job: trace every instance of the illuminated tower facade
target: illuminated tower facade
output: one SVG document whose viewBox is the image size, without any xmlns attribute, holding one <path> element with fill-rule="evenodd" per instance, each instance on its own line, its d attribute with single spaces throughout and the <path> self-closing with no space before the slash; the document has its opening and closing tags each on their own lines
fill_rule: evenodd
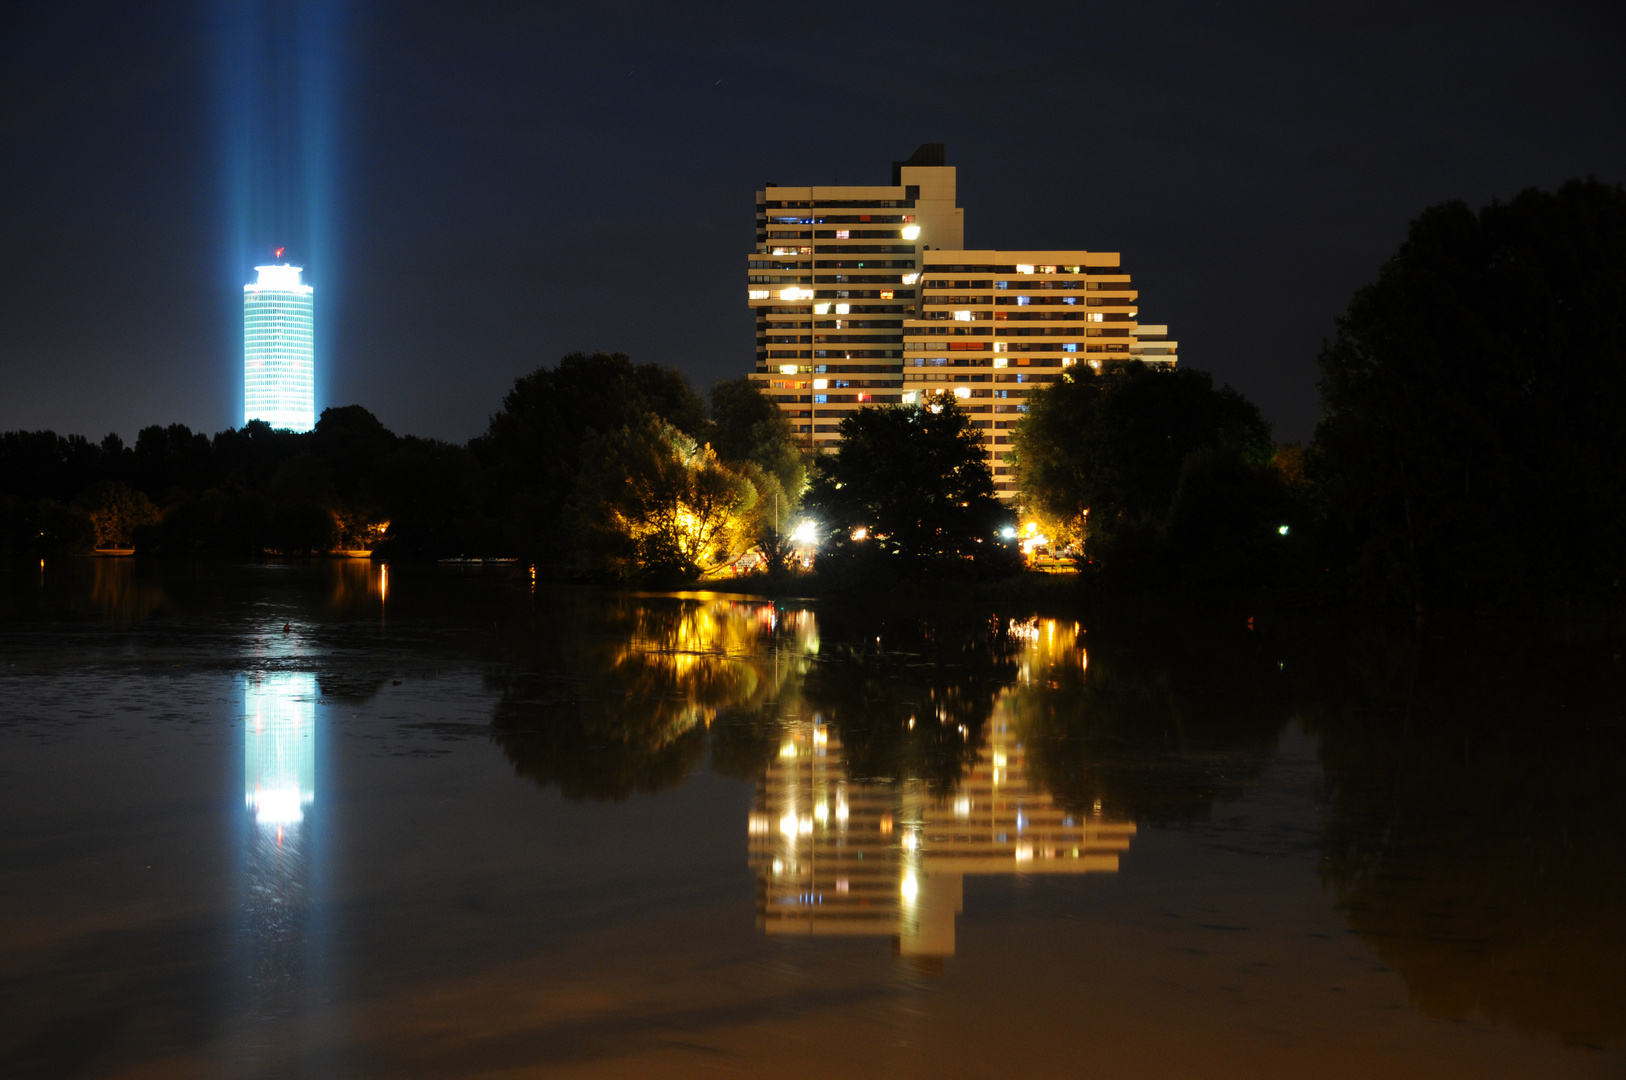
<svg viewBox="0 0 1626 1080">
<path fill-rule="evenodd" d="M 257 266 L 258 280 L 244 287 L 245 392 L 244 421 L 261 420 L 278 429 L 306 432 L 314 428 L 313 289 L 301 281 L 302 268 L 288 265 Z"/>
</svg>

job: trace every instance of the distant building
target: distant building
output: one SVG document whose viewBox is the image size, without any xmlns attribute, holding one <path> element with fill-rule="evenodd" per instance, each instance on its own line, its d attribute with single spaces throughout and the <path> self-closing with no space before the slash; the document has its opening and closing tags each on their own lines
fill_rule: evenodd
<svg viewBox="0 0 1626 1080">
<path fill-rule="evenodd" d="M 280 430 L 308 431 L 314 428 L 313 289 L 301 281 L 302 268 L 288 265 L 257 266 L 258 281 L 244 286 L 245 399 L 243 421 L 261 420 Z"/>
<path fill-rule="evenodd" d="M 1002 499 L 1015 496 L 1015 481 L 1004 461 L 1011 427 L 1026 410 L 1026 396 L 1080 362 L 1095 371 L 1105 362 L 1134 359 L 1173 366 L 1177 351 L 1164 326 L 1139 326 L 1137 295 L 1115 252 L 963 250 L 964 211 L 955 204 L 955 168 L 946 166 L 942 144 L 924 144 L 908 162 L 894 163 L 892 187 L 768 187 L 757 193 L 757 251 L 750 256 L 749 301 L 757 322 L 756 370 L 752 377 L 816 449 L 833 449 L 841 417 L 867 405 L 920 403 L 933 393 L 952 393 L 974 417 Z"/>
</svg>

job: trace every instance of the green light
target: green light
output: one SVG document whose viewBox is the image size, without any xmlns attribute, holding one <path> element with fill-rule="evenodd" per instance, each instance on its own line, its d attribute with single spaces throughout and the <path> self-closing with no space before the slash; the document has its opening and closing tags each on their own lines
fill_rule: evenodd
<svg viewBox="0 0 1626 1080">
<path fill-rule="evenodd" d="M 1289 534 L 1289 526 L 1284 524 L 1284 525 L 1279 526 L 1278 531 L 1279 535 L 1285 536 Z"/>
</svg>

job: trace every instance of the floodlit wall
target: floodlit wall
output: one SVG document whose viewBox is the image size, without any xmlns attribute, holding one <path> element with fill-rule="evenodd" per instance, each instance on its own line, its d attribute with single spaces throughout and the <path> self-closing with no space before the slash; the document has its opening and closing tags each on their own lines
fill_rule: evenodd
<svg viewBox="0 0 1626 1080">
<path fill-rule="evenodd" d="M 301 282 L 302 267 L 284 266 L 257 266 L 258 280 L 244 287 L 245 390 L 244 421 L 263 420 L 274 428 L 309 432 L 314 426 L 314 339 L 312 286 Z"/>
</svg>

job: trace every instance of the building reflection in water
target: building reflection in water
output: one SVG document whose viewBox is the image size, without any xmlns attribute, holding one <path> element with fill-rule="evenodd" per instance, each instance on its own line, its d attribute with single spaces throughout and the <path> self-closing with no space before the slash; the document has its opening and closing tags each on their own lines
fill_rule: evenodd
<svg viewBox="0 0 1626 1080">
<path fill-rule="evenodd" d="M 1029 782 L 1025 750 L 1011 729 L 1007 710 L 1009 689 L 997 705 L 973 764 L 948 796 L 933 794 L 922 780 L 855 784 L 848 778 L 838 733 L 815 716 L 792 727 L 762 778 L 748 827 L 751 864 L 758 874 L 758 924 L 770 935 L 891 935 L 896 951 L 930 972 L 955 952 L 955 917 L 962 909 L 963 877 L 968 874 L 1077 874 L 1115 871 L 1136 830 L 1135 823 L 1104 818 L 1098 802 L 1090 813 L 1075 814 Z M 1008 631 L 1027 642 L 1020 669 L 1022 681 L 1045 678 L 1055 662 L 1086 662 L 1070 631 L 1058 635 L 1056 624 L 1017 623 Z"/>
<path fill-rule="evenodd" d="M 245 857 L 245 897 L 243 935 L 247 973 L 262 1015 L 285 1014 L 298 1008 L 295 999 L 283 1000 L 306 972 L 305 949 L 312 864 L 311 814 L 316 792 L 316 676 L 310 672 L 254 673 L 244 676 L 244 798 L 249 818 Z"/>
<path fill-rule="evenodd" d="M 305 807 L 314 800 L 315 758 L 314 724 L 317 689 L 313 673 L 274 673 L 248 676 L 245 681 L 245 800 L 261 829 L 275 829 L 279 834 L 303 820 Z"/>
</svg>

